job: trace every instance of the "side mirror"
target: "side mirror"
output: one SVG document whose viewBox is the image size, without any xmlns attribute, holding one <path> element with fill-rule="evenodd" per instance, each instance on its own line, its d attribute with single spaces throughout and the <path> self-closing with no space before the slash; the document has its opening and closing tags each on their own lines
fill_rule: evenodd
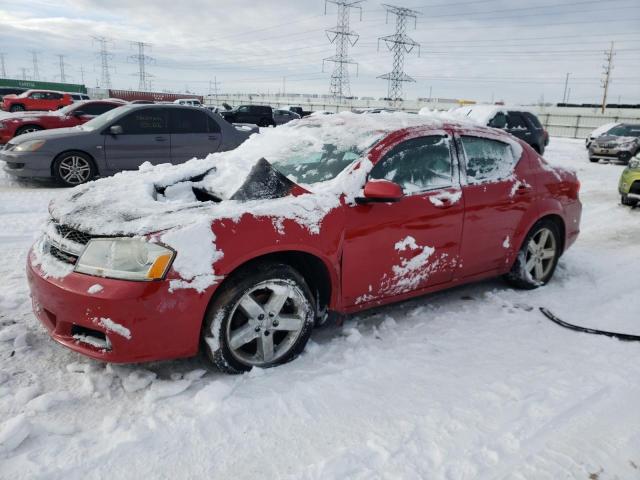
<svg viewBox="0 0 640 480">
<path fill-rule="evenodd" d="M 121 126 L 119 125 L 112 125 L 109 129 L 109 133 L 112 135 L 119 135 L 123 133 L 123 130 Z"/>
<path fill-rule="evenodd" d="M 359 204 L 372 203 L 397 202 L 404 196 L 402 187 L 396 183 L 386 180 L 377 180 L 373 179 L 368 181 L 365 185 L 363 193 L 364 193 L 364 197 L 357 197 L 355 201 Z"/>
</svg>

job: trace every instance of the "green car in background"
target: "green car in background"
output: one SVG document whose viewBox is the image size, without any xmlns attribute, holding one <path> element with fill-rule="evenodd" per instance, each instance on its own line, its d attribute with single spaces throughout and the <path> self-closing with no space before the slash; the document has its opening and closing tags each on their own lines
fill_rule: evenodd
<svg viewBox="0 0 640 480">
<path fill-rule="evenodd" d="M 640 202 L 640 154 L 637 155 L 629 161 L 628 165 L 622 173 L 619 184 L 619 191 L 621 195 L 621 203 L 624 205 L 634 206 Z"/>
</svg>

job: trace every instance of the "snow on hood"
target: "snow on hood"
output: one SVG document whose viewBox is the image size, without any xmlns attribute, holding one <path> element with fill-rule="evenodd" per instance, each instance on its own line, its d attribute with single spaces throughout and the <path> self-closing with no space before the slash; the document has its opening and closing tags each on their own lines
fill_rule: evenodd
<svg viewBox="0 0 640 480">
<path fill-rule="evenodd" d="M 427 125 L 439 127 L 443 124 L 439 118 L 397 113 L 370 115 L 361 115 L 345 112 L 336 115 L 310 117 L 298 120 L 253 136 L 233 151 L 210 154 L 204 159 L 193 159 L 181 165 L 164 164 L 155 166 L 145 163 L 136 171 L 124 172 L 74 188 L 50 204 L 50 214 L 59 222 L 89 233 L 100 235 L 144 235 L 186 225 L 226 218 L 237 220 L 244 214 L 248 213 L 259 216 L 294 219 L 316 234 L 319 230 L 319 224 L 329 210 L 338 206 L 340 194 L 352 192 L 361 186 L 370 168 L 370 162 L 364 162 L 364 167 L 356 170 L 347 169 L 331 180 L 304 187 L 315 194 L 309 195 L 289 196 L 267 200 L 232 200 L 232 196 L 241 187 L 256 164 L 263 158 L 272 163 L 294 154 L 298 156 L 320 152 L 324 144 L 332 144 L 341 149 L 355 149 L 363 153 L 390 131 L 412 126 Z M 205 202 L 202 195 L 197 196 L 197 192 L 206 192 Z"/>
<path fill-rule="evenodd" d="M 625 143 L 637 141 L 638 139 L 637 137 L 629 136 L 624 136 L 606 135 L 606 134 L 599 137 L 594 141 L 598 144 L 608 144 L 610 143 L 618 145 L 625 144 Z"/>
</svg>

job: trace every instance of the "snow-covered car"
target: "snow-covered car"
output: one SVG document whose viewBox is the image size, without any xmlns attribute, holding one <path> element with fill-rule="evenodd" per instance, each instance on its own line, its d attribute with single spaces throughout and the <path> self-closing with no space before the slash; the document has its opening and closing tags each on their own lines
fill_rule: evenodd
<svg viewBox="0 0 640 480">
<path fill-rule="evenodd" d="M 275 109 L 273 112 L 273 118 L 277 126 L 278 125 L 282 125 L 291 121 L 301 118 L 299 114 L 289 110 L 285 110 Z"/>
<path fill-rule="evenodd" d="M 136 362 L 194 356 L 202 346 L 212 362 L 225 372 L 238 372 L 285 363 L 302 351 L 314 326 L 331 318 L 501 274 L 514 286 L 529 289 L 544 285 L 551 279 L 560 255 L 578 238 L 580 219 L 579 183 L 573 172 L 550 166 L 525 143 L 494 129 L 408 114 L 362 115 L 346 113 L 311 116 L 253 136 L 235 150 L 174 166 L 145 164 L 136 172 L 126 172 L 77 187 L 52 202 L 46 231 L 29 252 L 27 271 L 35 313 L 55 341 L 93 358 L 113 362 Z"/>
<path fill-rule="evenodd" d="M 610 129 L 604 134 L 595 139 L 591 144 L 588 150 L 590 162 L 597 162 L 602 159 L 605 160 L 613 160 L 627 163 L 635 155 L 640 151 L 640 124 L 621 123 Z"/>
<path fill-rule="evenodd" d="M 601 126 L 595 129 L 586 137 L 585 141 L 585 145 L 588 150 L 592 143 L 596 138 L 597 138 L 605 134 L 610 130 L 621 123 L 608 123 Z"/>
</svg>

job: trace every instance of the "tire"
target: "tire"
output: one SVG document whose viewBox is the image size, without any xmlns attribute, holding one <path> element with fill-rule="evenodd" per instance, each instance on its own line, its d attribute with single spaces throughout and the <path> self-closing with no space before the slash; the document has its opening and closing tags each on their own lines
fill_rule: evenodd
<svg viewBox="0 0 640 480">
<path fill-rule="evenodd" d="M 543 219 L 537 222 L 528 233 L 524 241 L 510 272 L 503 277 L 511 286 L 522 289 L 534 289 L 547 284 L 553 275 L 561 252 L 561 240 L 558 226 L 552 221 Z"/>
<path fill-rule="evenodd" d="M 19 104 L 15 104 L 10 107 L 10 112 L 18 112 L 25 111 L 25 107 L 23 105 Z"/>
<path fill-rule="evenodd" d="M 635 206 L 638 204 L 638 200 L 634 199 L 629 199 L 627 195 L 622 195 L 621 198 L 621 204 L 627 206 Z"/>
<path fill-rule="evenodd" d="M 206 312 L 202 337 L 205 351 L 212 362 L 222 372 L 236 374 L 248 371 L 254 367 L 269 368 L 291 361 L 302 352 L 311 334 L 316 314 L 314 297 L 304 279 L 297 271 L 288 265 L 276 263 L 264 263 L 240 271 L 230 277 Z M 277 312 L 268 310 L 270 302 Z"/>
<path fill-rule="evenodd" d="M 589 157 L 589 161 L 593 163 L 595 163 L 599 162 L 599 159 L 597 158 Z"/>
<path fill-rule="evenodd" d="M 64 186 L 71 187 L 85 183 L 93 179 L 97 174 L 97 169 L 93 160 L 90 156 L 82 152 L 73 151 L 69 151 L 58 156 L 55 160 L 52 168 L 53 174 L 57 182 Z"/>
<path fill-rule="evenodd" d="M 35 132 L 43 130 L 43 128 L 39 126 L 35 125 L 29 125 L 21 127 L 17 130 L 15 136 L 23 135 L 23 134 Z"/>
<path fill-rule="evenodd" d="M 258 122 L 258 126 L 261 127 L 267 127 L 271 126 L 275 127 L 276 126 L 275 121 L 271 120 L 270 120 L 267 118 L 263 118 Z"/>
</svg>

